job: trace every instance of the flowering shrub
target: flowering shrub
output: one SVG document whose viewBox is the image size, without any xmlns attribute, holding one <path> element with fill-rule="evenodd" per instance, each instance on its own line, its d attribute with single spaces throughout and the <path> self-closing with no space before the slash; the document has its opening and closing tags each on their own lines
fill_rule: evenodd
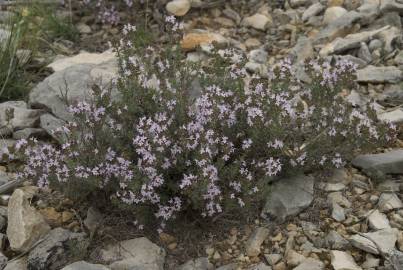
<svg viewBox="0 0 403 270">
<path fill-rule="evenodd" d="M 342 95 L 344 89 L 350 89 L 354 85 L 352 76 L 355 66 L 348 62 L 339 62 L 334 65 L 318 61 L 308 61 L 305 66 L 305 71 L 312 79 L 309 84 L 297 80 L 290 62 L 285 60 L 271 70 L 266 78 L 248 75 L 243 66 L 242 58 L 235 50 L 220 50 L 205 67 L 185 61 L 185 56 L 175 44 L 175 33 L 170 34 L 173 42 L 161 48 L 152 45 L 154 41 L 130 25 L 123 28 L 124 37 L 116 46 L 121 75 L 113 82 L 112 90 L 94 87 L 93 99 L 69 106 L 75 120 L 58 130 L 65 138 L 61 147 L 22 140 L 16 146 L 16 150 L 25 155 L 26 163 L 19 176 L 37 180 L 38 185 L 58 189 L 74 199 L 90 199 L 102 197 L 109 201 L 117 201 L 152 213 L 164 223 L 176 216 L 178 212 L 190 209 L 197 211 L 204 217 L 210 217 L 235 207 L 244 207 L 260 197 L 271 178 L 298 171 L 305 172 L 323 168 L 342 167 L 355 151 L 365 151 L 393 140 L 393 132 L 387 124 L 377 122 L 375 113 L 370 106 L 361 110 L 346 102 Z M 173 30 L 180 28 L 173 18 L 167 19 Z"/>
<path fill-rule="evenodd" d="M 82 0 L 83 4 L 87 7 L 97 10 L 99 19 L 103 23 L 115 25 L 120 22 L 119 7 L 134 9 L 134 3 L 141 6 L 145 4 L 149 5 L 150 0 Z"/>
</svg>

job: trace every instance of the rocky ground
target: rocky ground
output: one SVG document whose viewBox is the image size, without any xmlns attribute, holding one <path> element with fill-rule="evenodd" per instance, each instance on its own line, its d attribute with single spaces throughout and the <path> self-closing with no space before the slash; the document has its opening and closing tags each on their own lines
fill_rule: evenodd
<svg viewBox="0 0 403 270">
<path fill-rule="evenodd" d="M 175 269 L 182 270 L 205 269 L 314 270 L 326 269 L 343 270 L 376 269 L 403 270 L 403 205 L 402 201 L 403 159 L 403 145 L 399 139 L 396 149 L 385 149 L 378 154 L 357 156 L 350 167 L 336 171 L 330 176 L 297 176 L 274 183 L 260 217 L 246 225 L 226 227 L 224 234 L 204 243 L 194 243 L 202 246 L 200 254 L 191 258 L 183 257 L 186 248 L 177 236 L 168 232 L 152 238 L 128 235 L 124 241 L 110 239 L 103 242 L 84 258 L 80 254 L 90 245 L 96 230 L 105 230 L 101 221 L 105 217 L 96 208 L 89 208 L 84 217 L 77 214 L 68 200 L 60 199 L 57 206 L 42 198 L 54 195 L 49 191 L 39 191 L 27 182 L 17 189 L 8 165 L 0 168 L 1 193 L 0 224 L 0 269 L 15 270 L 64 270 Z M 169 0 L 163 11 L 182 17 L 185 24 L 185 34 L 180 46 L 188 52 L 188 61 L 203 61 L 209 57 L 212 42 L 216 42 L 220 48 L 235 47 L 242 51 L 248 59 L 247 67 L 251 74 L 258 73 L 265 76 L 268 67 L 284 57 L 294 58 L 300 79 L 309 80 L 298 66 L 299 62 L 312 57 L 320 56 L 329 59 L 347 59 L 358 64 L 357 78 L 358 88 L 353 90 L 348 89 L 347 98 L 358 107 L 374 99 L 379 117 L 401 126 L 403 122 L 403 65 L 402 32 L 403 0 L 306 0 L 272 1 L 252 0 L 240 8 L 236 1 L 216 1 L 211 5 L 205 0 Z M 58 140 L 51 131 L 70 119 L 60 93 L 60 87 L 68 87 L 67 98 L 71 101 L 83 99 L 92 83 L 106 83 L 118 73 L 116 59 L 113 53 L 93 50 L 72 56 L 59 56 L 48 66 L 53 73 L 34 87 L 30 93 L 28 101 L 11 101 L 0 104 L 0 122 L 3 146 L 13 145 L 17 139 L 33 137 Z M 78 23 L 82 41 L 98 38 L 102 41 L 110 33 L 117 33 L 115 29 L 92 26 L 86 17 Z M 7 125 L 6 110 L 14 108 L 14 116 Z M 158 28 L 157 20 L 150 27 Z"/>
</svg>

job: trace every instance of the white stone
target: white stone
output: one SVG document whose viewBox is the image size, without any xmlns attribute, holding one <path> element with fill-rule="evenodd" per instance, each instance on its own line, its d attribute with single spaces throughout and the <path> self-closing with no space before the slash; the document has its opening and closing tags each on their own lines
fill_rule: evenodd
<svg viewBox="0 0 403 270">
<path fill-rule="evenodd" d="M 333 267 L 334 270 L 361 270 L 362 268 L 357 265 L 352 256 L 348 253 L 341 251 L 336 250 L 332 250 L 330 253 L 331 257 L 331 263 Z"/>
<path fill-rule="evenodd" d="M 48 65 L 49 68 L 52 68 L 55 72 L 63 70 L 74 65 L 81 64 L 92 64 L 96 65 L 116 59 L 116 54 L 110 51 L 106 51 L 102 53 L 93 53 L 83 52 L 71 57 L 65 57 L 57 60 Z"/>
<path fill-rule="evenodd" d="M 266 30 L 268 25 L 271 23 L 272 23 L 272 19 L 265 15 L 257 13 L 251 16 L 243 18 L 242 24 L 243 26 L 250 27 L 260 30 Z"/>
<path fill-rule="evenodd" d="M 246 243 L 246 254 L 251 257 L 257 256 L 261 253 L 260 248 L 265 239 L 267 238 L 269 234 L 269 230 L 268 229 L 263 227 L 260 227 L 256 229 L 255 230 L 249 238 L 247 242 Z"/>
<path fill-rule="evenodd" d="M 380 253 L 384 254 L 388 254 L 394 250 L 396 241 L 397 241 L 399 231 L 395 228 L 391 229 L 385 229 L 370 233 L 365 233 L 360 235 L 358 234 L 354 235 L 349 239 L 352 245 L 357 248 L 376 255 Z"/>
<path fill-rule="evenodd" d="M 376 210 L 372 212 L 371 212 L 369 216 L 368 215 L 368 220 L 370 228 L 375 229 L 373 230 L 378 230 L 391 228 L 387 216 L 379 211 L 380 210 Z"/>
<path fill-rule="evenodd" d="M 169 13 L 176 16 L 183 16 L 186 14 L 187 14 L 191 7 L 191 2 L 190 4 L 189 0 L 174 0 L 167 3 L 166 8 Z"/>
<path fill-rule="evenodd" d="M 50 231 L 50 227 L 46 222 L 40 213 L 35 210 L 30 204 L 30 200 L 34 194 L 33 189 L 29 187 L 19 189 L 15 190 L 10 199 L 8 207 L 8 219 L 7 236 L 9 240 L 11 249 L 15 251 L 26 251 L 30 249 L 32 245 L 48 232 Z"/>
<path fill-rule="evenodd" d="M 342 16 L 347 13 L 347 10 L 343 8 L 338 6 L 333 6 L 335 7 L 330 7 L 326 9 L 323 20 L 324 25 L 325 24 L 329 24 L 334 21 L 338 18 Z"/>
<path fill-rule="evenodd" d="M 144 237 L 140 237 L 142 238 L 137 238 L 120 242 L 106 247 L 100 250 L 99 256 L 102 262 L 113 263 L 110 265 L 111 269 L 124 269 L 121 267 L 131 267 L 133 268 L 144 267 L 140 269 L 155 270 L 163 270 L 163 267 L 165 259 L 165 251 Z"/>
<path fill-rule="evenodd" d="M 386 212 L 392 210 L 399 209 L 403 208 L 403 203 L 395 193 L 382 193 L 379 199 L 378 206 L 379 204 L 379 210 L 382 212 Z"/>
</svg>

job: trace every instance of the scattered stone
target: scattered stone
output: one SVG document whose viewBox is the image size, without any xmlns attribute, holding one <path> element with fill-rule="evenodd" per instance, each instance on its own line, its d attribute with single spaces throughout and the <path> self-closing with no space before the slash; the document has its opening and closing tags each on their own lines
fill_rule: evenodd
<svg viewBox="0 0 403 270">
<path fill-rule="evenodd" d="M 99 212 L 99 210 L 93 207 L 90 207 L 87 211 L 87 215 L 84 221 L 84 224 L 91 234 L 94 234 L 95 232 L 101 224 L 103 217 L 102 213 Z"/>
<path fill-rule="evenodd" d="M 369 83 L 397 83 L 401 81 L 403 77 L 403 75 L 402 71 L 397 68 L 393 66 L 381 67 L 370 66 L 372 65 L 369 66 L 363 69 L 357 70 L 357 80 L 358 82 Z"/>
<path fill-rule="evenodd" d="M 375 230 L 378 230 L 391 228 L 389 222 L 389 221 L 385 214 L 382 213 L 378 210 L 374 210 L 376 211 L 372 211 L 368 217 L 369 227 Z"/>
<path fill-rule="evenodd" d="M 263 227 L 260 227 L 256 229 L 255 230 L 249 238 L 247 242 L 246 243 L 246 254 L 250 257 L 258 256 L 259 255 L 261 251 L 260 250 L 262 244 L 269 234 L 269 230 L 268 229 Z"/>
<path fill-rule="evenodd" d="M 106 263 L 111 263 L 110 267 L 113 269 L 116 268 L 122 269 L 121 266 L 124 266 L 134 268 L 142 267 L 151 270 L 163 270 L 163 266 L 165 261 L 165 251 L 144 237 L 128 240 L 113 244 L 107 246 L 100 251 L 98 255 L 100 260 Z"/>
<path fill-rule="evenodd" d="M 310 18 L 319 14 L 325 9 L 325 5 L 324 7 L 319 1 L 318 3 L 312 4 L 309 8 L 305 10 L 302 16 L 302 20 L 305 21 L 306 21 Z"/>
<path fill-rule="evenodd" d="M 35 138 L 39 139 L 44 138 L 46 137 L 48 133 L 43 129 L 41 128 L 25 128 L 14 132 L 12 136 L 14 140 L 19 140 L 23 139 L 27 140 L 30 138 Z"/>
<path fill-rule="evenodd" d="M 380 113 L 378 114 L 378 118 L 383 121 L 390 122 L 396 124 L 398 124 L 403 123 L 403 109 L 399 108 L 388 112 Z"/>
<path fill-rule="evenodd" d="M 42 112 L 41 110 L 28 109 L 27 104 L 23 101 L 7 101 L 9 102 L 4 102 L 0 104 L 0 127 L 2 127 L 0 131 L 4 136 L 7 132 L 5 129 L 12 131 L 20 129 L 33 127 L 39 123 L 39 117 Z"/>
<path fill-rule="evenodd" d="M 183 16 L 186 14 L 187 14 L 191 7 L 190 1 L 188 0 L 174 0 L 167 3 L 166 8 L 169 13 L 174 15 L 177 16 Z"/>
<path fill-rule="evenodd" d="M 362 268 L 367 269 L 375 268 L 379 266 L 380 264 L 380 259 L 379 259 L 375 257 L 371 254 L 366 254 L 366 261 L 362 264 Z"/>
<path fill-rule="evenodd" d="M 84 233 L 74 233 L 62 228 L 56 228 L 49 232 L 41 242 L 30 251 L 28 258 L 28 269 L 45 270 L 60 270 L 62 267 L 79 259 L 84 255 L 89 243 L 86 239 Z"/>
<path fill-rule="evenodd" d="M 244 26 L 254 28 L 258 30 L 266 30 L 269 24 L 270 25 L 272 23 L 272 19 L 267 16 L 266 15 L 257 13 L 252 16 L 244 18 L 241 24 Z"/>
<path fill-rule="evenodd" d="M 399 209 L 403 208 L 403 203 L 395 193 L 382 193 L 379 199 L 378 203 L 378 207 L 381 212 L 386 212 L 392 210 Z"/>
<path fill-rule="evenodd" d="M 265 50 L 259 49 L 254 49 L 256 50 L 251 50 L 248 55 L 248 59 L 253 62 L 261 64 L 265 64 L 267 62 L 268 54 Z"/>
<path fill-rule="evenodd" d="M 50 110 L 56 117 L 67 121 L 72 119 L 72 115 L 68 110 L 65 100 L 67 100 L 70 104 L 75 102 L 82 101 L 90 97 L 91 87 L 96 84 L 105 88 L 110 87 L 112 78 L 116 77 L 118 72 L 117 61 L 114 59 L 108 62 L 103 62 L 99 65 L 91 64 L 83 64 L 59 63 L 62 67 L 56 66 L 57 71 L 33 88 L 29 95 L 29 103 L 32 108 L 44 108 Z M 62 66 L 67 66 L 66 69 Z"/>
<path fill-rule="evenodd" d="M 343 238 L 340 234 L 333 230 L 329 232 L 325 239 L 325 243 L 326 245 L 329 249 L 346 250 L 350 245 L 349 241 Z"/>
<path fill-rule="evenodd" d="M 342 7 L 338 6 L 334 6 L 326 9 L 323 20 L 324 25 L 325 24 L 329 24 L 333 22 L 340 17 L 346 14 L 348 11 Z"/>
<path fill-rule="evenodd" d="M 221 35 L 216 33 L 202 32 L 196 32 L 194 33 L 190 33 L 185 35 L 182 39 L 180 43 L 182 49 L 186 51 L 190 51 L 194 50 L 199 47 L 204 45 L 208 45 L 214 43 L 223 44 L 227 43 L 227 40 Z"/>
<path fill-rule="evenodd" d="M 273 184 L 272 188 L 262 213 L 262 216 L 269 219 L 277 219 L 282 222 L 287 216 L 295 215 L 299 213 L 310 205 L 313 199 L 313 194 L 314 178 L 310 176 L 306 176 L 302 175 L 288 178 L 281 179 Z"/>
<path fill-rule="evenodd" d="M 341 191 L 346 189 L 346 186 L 342 183 L 320 183 L 319 186 L 319 188 L 327 192 L 334 192 Z"/>
<path fill-rule="evenodd" d="M 296 8 L 296 7 L 305 6 L 311 2 L 310 0 L 290 0 L 289 2 L 291 7 Z"/>
<path fill-rule="evenodd" d="M 348 200 L 348 199 L 343 196 L 341 192 L 333 192 L 328 195 L 328 203 L 331 205 L 335 204 L 333 203 L 339 204 L 339 205 L 344 207 L 349 208 L 351 207 L 351 203 Z"/>
<path fill-rule="evenodd" d="M 324 263 L 316 259 L 310 258 L 305 259 L 300 265 L 293 269 L 294 270 L 324 270 L 325 268 L 325 267 Z"/>
<path fill-rule="evenodd" d="M 10 243 L 10 247 L 12 250 L 21 252 L 29 250 L 36 242 L 50 230 L 49 226 L 45 221 L 41 214 L 38 213 L 34 208 L 30 206 L 30 200 L 34 195 L 36 189 L 29 187 L 14 190 L 10 199 L 8 207 L 8 219 L 7 236 Z"/>
<path fill-rule="evenodd" d="M 315 37 L 315 44 L 326 42 L 332 42 L 335 38 L 339 37 L 343 37 L 349 34 L 353 31 L 355 27 L 355 23 L 360 20 L 361 16 L 358 12 L 354 11 L 350 11 L 335 20 L 322 29 L 320 31 Z"/>
<path fill-rule="evenodd" d="M 8 262 L 6 267 L 2 270 L 26 270 L 28 269 L 27 262 L 27 258 L 25 255 L 24 257 Z"/>
<path fill-rule="evenodd" d="M 64 138 L 62 134 L 58 134 L 53 131 L 55 131 L 59 128 L 60 128 L 66 124 L 66 122 L 62 120 L 57 118 L 50 114 L 43 114 L 40 118 L 40 126 L 44 131 L 45 129 L 46 133 L 59 142 L 62 142 Z"/>
<path fill-rule="evenodd" d="M 111 269 L 107 267 L 99 264 L 91 264 L 87 262 L 83 261 L 80 261 L 76 262 L 66 266 L 60 270 L 109 270 Z"/>
<path fill-rule="evenodd" d="M 346 218 L 344 209 L 338 204 L 337 203 L 333 203 L 332 208 L 332 218 L 337 221 L 340 222 L 344 221 Z"/>
<path fill-rule="evenodd" d="M 331 263 L 333 267 L 334 270 L 361 270 L 362 268 L 358 266 L 351 255 L 345 252 L 336 250 L 332 250 L 330 253 L 331 257 Z"/>
<path fill-rule="evenodd" d="M 197 259 L 191 260 L 182 265 L 178 267 L 178 270 L 213 270 L 214 268 L 214 266 L 209 262 L 208 258 L 206 258 L 202 257 Z"/>
<path fill-rule="evenodd" d="M 105 63 L 107 63 L 116 59 L 116 54 L 110 51 L 106 51 L 102 53 L 93 53 L 83 52 L 71 57 L 63 57 L 56 60 L 47 66 L 50 68 L 55 72 L 61 71 L 72 66 L 80 64 L 86 64 L 99 65 Z"/>
<path fill-rule="evenodd" d="M 374 232 L 353 235 L 350 239 L 350 241 L 355 247 L 365 251 L 376 255 L 381 253 L 382 254 L 390 254 L 391 251 L 393 251 L 398 237 L 398 230 L 394 228 L 392 229 L 385 229 Z"/>
<path fill-rule="evenodd" d="M 388 174 L 403 174 L 403 150 L 393 150 L 388 152 L 377 154 L 360 155 L 354 159 L 353 158 L 352 164 L 356 167 L 361 169 L 365 172 L 370 174 L 374 172 L 380 171 L 381 173 Z"/>
<path fill-rule="evenodd" d="M 286 258 L 287 265 L 294 267 L 299 265 L 300 264 L 306 259 L 305 256 L 302 255 L 293 250 L 291 250 L 287 253 Z"/>
<path fill-rule="evenodd" d="M 269 264 L 269 265 L 273 266 L 277 264 L 282 258 L 282 255 L 280 254 L 266 254 L 264 255 L 266 259 Z"/>
<path fill-rule="evenodd" d="M 259 263 L 259 264 L 251 266 L 248 268 L 246 269 L 249 270 L 271 270 L 273 269 L 269 266 L 263 263 Z"/>
</svg>

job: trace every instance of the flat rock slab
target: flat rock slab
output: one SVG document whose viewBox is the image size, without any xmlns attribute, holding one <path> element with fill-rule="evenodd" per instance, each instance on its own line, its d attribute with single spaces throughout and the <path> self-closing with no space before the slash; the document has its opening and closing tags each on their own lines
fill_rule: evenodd
<svg viewBox="0 0 403 270">
<path fill-rule="evenodd" d="M 43 270 L 59 270 L 64 266 L 73 262 L 79 258 L 84 251 L 88 248 L 88 242 L 84 233 L 74 233 L 62 228 L 56 228 L 51 231 L 44 237 L 43 241 L 33 248 L 30 252 L 28 258 L 28 269 Z"/>
<path fill-rule="evenodd" d="M 88 99 L 91 93 L 91 89 L 95 84 L 104 87 L 110 87 L 110 81 L 118 74 L 118 68 L 115 59 L 98 65 L 92 64 L 78 64 L 72 65 L 60 70 L 49 76 L 45 80 L 41 82 L 30 92 L 29 99 L 30 106 L 36 108 L 45 108 L 58 118 L 65 120 L 71 120 L 72 116 L 68 111 L 66 104 L 66 99 L 70 104 Z"/>
<path fill-rule="evenodd" d="M 162 270 L 165 260 L 165 251 L 144 237 L 140 238 L 137 238 L 120 242 L 106 247 L 99 252 L 99 258 L 106 263 L 110 263 L 110 267 L 112 270 L 117 269 L 133 269 Z"/>
<path fill-rule="evenodd" d="M 403 78 L 403 72 L 399 69 L 397 67 L 391 66 L 380 67 L 372 66 L 370 65 L 363 69 L 357 70 L 357 80 L 358 82 L 369 83 L 396 83 L 400 82 Z"/>
<path fill-rule="evenodd" d="M 403 150 L 395 150 L 383 153 L 377 154 L 360 155 L 353 159 L 352 164 L 356 167 L 362 169 L 364 172 L 369 173 L 380 172 L 384 174 L 403 174 Z"/>
<path fill-rule="evenodd" d="M 357 265 L 353 258 L 349 253 L 341 251 L 336 250 L 332 250 L 330 253 L 331 257 L 331 263 L 333 267 L 334 270 L 361 270 L 362 268 Z"/>
<path fill-rule="evenodd" d="M 352 245 L 361 250 L 377 255 L 381 253 L 384 254 L 390 254 L 394 250 L 396 241 L 397 241 L 399 231 L 395 228 L 391 229 L 385 229 L 374 232 L 368 233 L 364 233 L 360 235 L 358 234 L 354 235 L 349 239 Z"/>
<path fill-rule="evenodd" d="M 283 222 L 287 217 L 298 214 L 310 205 L 313 199 L 314 178 L 310 176 L 301 175 L 282 179 L 281 179 L 274 183 L 271 190 L 264 208 L 262 212 L 262 216 L 268 219 Z"/>
<path fill-rule="evenodd" d="M 91 264 L 87 262 L 83 261 L 78 261 L 63 268 L 60 270 L 109 270 L 111 269 L 107 267 L 99 264 Z"/>
</svg>

